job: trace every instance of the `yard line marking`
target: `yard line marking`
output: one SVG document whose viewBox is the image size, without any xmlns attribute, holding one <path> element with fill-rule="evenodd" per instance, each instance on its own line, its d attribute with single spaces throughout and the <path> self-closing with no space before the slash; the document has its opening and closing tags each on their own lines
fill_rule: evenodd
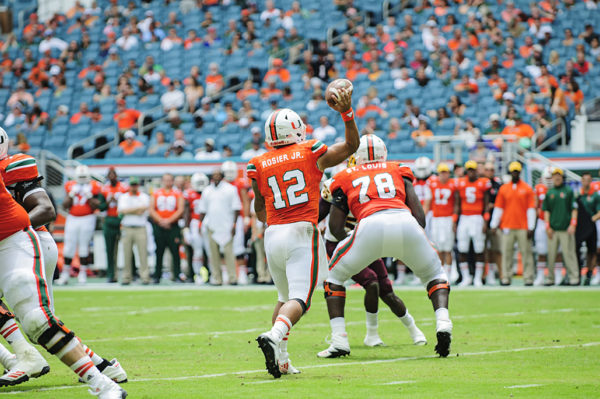
<svg viewBox="0 0 600 399">
<path fill-rule="evenodd" d="M 250 382 L 246 382 L 243 384 L 264 384 L 278 382 L 282 382 L 286 380 L 276 379 L 272 379 L 274 380 L 256 381 Z"/>
<path fill-rule="evenodd" d="M 543 386 L 543 384 L 528 384 L 524 385 L 516 385 L 503 387 L 508 389 L 521 388 L 527 388 Z"/>
<path fill-rule="evenodd" d="M 390 359 L 382 359 L 367 361 L 356 361 L 328 363 L 304 366 L 298 367 L 303 370 L 336 367 L 355 366 L 357 365 L 362 366 L 367 365 L 393 363 L 403 361 L 418 360 L 439 357 L 436 355 L 429 355 L 427 356 L 420 356 L 402 357 Z M 204 379 L 228 376 L 233 376 L 262 373 L 266 373 L 266 369 L 259 369 L 255 370 L 247 370 L 190 376 L 168 377 L 129 379 L 129 383 L 142 382 L 171 381 L 177 381 L 199 379 Z M 538 350 L 577 348 L 599 346 L 600 342 L 590 342 L 582 344 L 558 345 L 504 349 L 488 351 L 457 353 L 460 356 L 478 356 L 502 353 L 511 353 Z M 34 392 L 81 388 L 86 386 L 79 384 L 77 385 L 69 385 L 17 391 L 0 392 L 0 395 L 18 394 Z"/>
<path fill-rule="evenodd" d="M 138 307 L 129 306 L 113 307 L 89 307 L 80 309 L 84 312 L 93 313 L 109 312 L 113 313 L 116 311 L 122 312 L 123 314 L 130 315 L 146 314 L 158 312 L 174 312 L 197 311 L 228 311 L 243 312 L 254 311 L 273 310 L 273 305 L 259 305 L 235 307 L 204 307 L 189 305 L 188 306 L 166 307 L 161 306 L 159 307 L 146 307 L 141 309 Z"/>
<path fill-rule="evenodd" d="M 265 326 L 264 327 L 252 328 L 239 330 L 217 331 L 192 332 L 186 333 L 178 333 L 162 335 L 155 335 L 119 338 L 113 337 L 108 337 L 93 339 L 88 339 L 84 341 L 87 343 L 109 342 L 118 341 L 135 341 L 140 340 L 173 338 L 184 337 L 203 336 L 208 335 L 212 337 L 218 337 L 222 335 L 263 332 L 270 327 Z M 452 315 L 453 320 L 469 319 L 485 317 L 504 317 L 519 316 L 529 314 L 549 314 L 558 312 L 563 313 L 567 313 L 577 311 L 595 311 L 600 310 L 600 308 L 583 308 L 579 309 L 571 308 L 565 308 L 561 309 L 542 309 L 534 311 L 525 311 L 504 313 L 490 314 L 460 315 Z M 330 323 L 316 323 L 312 324 L 305 324 L 304 327 L 309 328 L 330 327 Z M 418 325 L 427 325 L 426 323 L 435 321 L 435 318 L 421 318 Z M 347 321 L 345 325 L 364 325 L 364 321 Z M 382 319 L 378 322 L 397 322 L 397 319 Z"/>
<path fill-rule="evenodd" d="M 394 385 L 399 385 L 416 383 L 416 381 L 392 381 L 390 382 L 378 384 L 373 384 L 376 385 L 381 385 L 385 386 Z"/>
</svg>

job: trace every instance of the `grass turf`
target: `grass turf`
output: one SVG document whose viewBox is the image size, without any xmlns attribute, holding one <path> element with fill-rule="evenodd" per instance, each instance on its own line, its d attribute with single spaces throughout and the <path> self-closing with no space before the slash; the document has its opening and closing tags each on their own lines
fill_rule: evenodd
<svg viewBox="0 0 600 399">
<path fill-rule="evenodd" d="M 56 289 L 56 314 L 97 353 L 109 359 L 116 356 L 128 372 L 130 382 L 124 385 L 131 398 L 271 398 L 323 398 L 326 394 L 350 398 L 390 397 L 427 398 L 441 396 L 456 398 L 597 397 L 600 371 L 600 289 L 574 288 L 452 290 L 450 302 L 450 313 L 454 326 L 451 354 L 447 359 L 434 358 L 435 334 L 434 314 L 423 290 L 396 289 L 430 342 L 427 346 L 414 347 L 406 330 L 384 304 L 380 303 L 380 335 L 387 346 L 369 349 L 362 344 L 365 330 L 361 290 L 349 290 L 346 318 L 352 352 L 350 357 L 339 359 L 318 359 L 316 353 L 325 348 L 329 327 L 322 291 L 315 293 L 312 308 L 292 332 L 289 345 L 292 362 L 303 374 L 274 379 L 264 371 L 264 359 L 255 341 L 257 334 L 268 329 L 276 295 L 273 289 L 239 289 Z M 16 387 L 0 388 L 0 396 L 61 399 L 86 397 L 85 386 L 76 383 L 74 375 L 58 361 L 44 353 L 51 366 L 51 373 Z"/>
</svg>

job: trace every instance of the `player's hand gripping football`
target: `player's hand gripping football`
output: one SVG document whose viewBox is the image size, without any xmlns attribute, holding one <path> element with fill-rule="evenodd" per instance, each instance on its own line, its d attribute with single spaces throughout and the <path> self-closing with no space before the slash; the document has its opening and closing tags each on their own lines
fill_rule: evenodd
<svg viewBox="0 0 600 399">
<path fill-rule="evenodd" d="M 347 111 L 351 108 L 352 104 L 352 98 L 351 93 L 348 89 L 344 88 L 340 88 L 338 91 L 338 100 L 333 104 L 329 104 L 331 108 L 338 112 L 343 113 Z"/>
</svg>

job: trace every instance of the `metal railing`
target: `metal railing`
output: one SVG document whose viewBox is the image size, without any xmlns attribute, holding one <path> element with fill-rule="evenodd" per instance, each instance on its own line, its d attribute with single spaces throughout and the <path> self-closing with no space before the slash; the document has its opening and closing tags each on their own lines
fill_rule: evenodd
<svg viewBox="0 0 600 399">
<path fill-rule="evenodd" d="M 108 142 L 92 149 L 76 157 L 75 159 L 86 159 L 94 156 L 97 154 L 110 149 L 114 145 L 118 145 L 119 141 L 119 137 L 117 128 L 113 127 L 109 127 L 79 141 L 70 145 L 67 151 L 67 159 L 73 159 L 73 153 L 75 149 L 79 147 L 81 148 L 85 145 L 91 142 L 95 142 L 97 138 L 110 136 L 112 132 L 113 139 L 108 141 Z"/>
<path fill-rule="evenodd" d="M 556 118 L 551 124 L 551 125 L 544 129 L 540 132 L 536 132 L 531 139 L 532 143 L 531 151 L 536 152 L 544 151 L 554 144 L 558 144 L 559 140 L 562 145 L 566 145 L 567 141 L 567 127 L 565 122 L 563 118 Z M 539 139 L 546 137 L 539 145 L 537 143 Z M 551 132 L 555 131 L 555 133 L 549 136 L 548 136 Z"/>
<path fill-rule="evenodd" d="M 545 157 L 539 153 L 535 152 L 528 152 L 524 154 L 515 154 L 518 161 L 526 165 L 527 165 L 526 172 L 527 180 L 530 184 L 534 185 L 534 173 L 539 172 L 548 166 L 559 168 L 563 170 L 565 174 L 565 178 L 569 180 L 574 181 L 581 182 L 581 177 L 577 174 L 572 171 L 561 166 L 557 163 Z M 531 166 L 537 163 L 542 166 L 540 168 Z"/>
</svg>

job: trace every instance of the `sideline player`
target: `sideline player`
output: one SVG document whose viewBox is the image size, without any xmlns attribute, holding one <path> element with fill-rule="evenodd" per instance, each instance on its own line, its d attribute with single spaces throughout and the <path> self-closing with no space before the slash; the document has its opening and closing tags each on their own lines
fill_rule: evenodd
<svg viewBox="0 0 600 399">
<path fill-rule="evenodd" d="M 397 296 L 393 290 L 392 284 L 388 277 L 388 272 L 382 259 L 377 259 L 357 274 L 351 277 L 353 281 L 362 286 L 365 290 L 364 303 L 366 314 L 366 333 L 364 344 L 371 347 L 384 345 L 378 333 L 378 310 L 380 298 L 401 321 L 408 331 L 415 345 L 424 345 L 428 343 L 422 331 L 416 325 L 414 319 L 407 309 L 403 301 Z M 319 208 L 319 222 L 329 214 L 333 199 L 330 190 L 331 178 L 323 183 Z M 324 235 L 326 248 L 328 256 L 332 256 L 339 241 L 331 232 L 328 224 L 326 224 Z M 348 234 L 355 228 L 357 220 L 350 212 L 347 217 L 345 229 Z M 319 353 L 319 357 L 330 357 L 330 353 L 326 350 Z M 355 159 L 351 157 L 348 162 L 348 167 L 355 166 Z"/>
<path fill-rule="evenodd" d="M 493 217 L 494 206 L 498 191 L 503 183 L 501 179 L 495 175 L 495 166 L 493 162 L 489 161 L 483 165 L 483 176 L 490 180 L 491 187 L 489 191 L 489 202 L 485 212 L 489 212 L 491 217 L 486 223 L 487 227 L 486 238 L 486 247 L 484 253 L 484 262 L 488 262 L 488 271 L 486 275 L 486 285 L 492 286 L 497 284 L 496 273 L 501 278 L 502 252 L 502 236 L 500 230 L 492 230 L 490 227 L 491 218 Z"/>
<path fill-rule="evenodd" d="M 427 203 L 427 208 L 432 210 L 431 229 L 431 238 L 437 249 L 446 275 L 450 278 L 452 265 L 452 251 L 454 244 L 454 238 L 453 223 L 455 220 L 454 210 L 455 206 L 455 194 L 457 189 L 455 180 L 450 178 L 450 169 L 448 165 L 444 163 L 440 163 L 437 168 L 438 178 L 430 180 L 429 187 L 431 191 L 431 198 Z"/>
<path fill-rule="evenodd" d="M 455 218 L 454 227 L 457 237 L 457 243 L 459 254 L 459 266 L 462 276 L 462 280 L 459 286 L 468 286 L 472 283 L 476 286 L 481 286 L 484 268 L 484 258 L 485 240 L 487 229 L 487 221 L 491 218 L 488 211 L 489 191 L 491 184 L 489 178 L 478 178 L 477 169 L 477 163 L 471 159 L 465 163 L 466 177 L 458 179 L 455 203 Z M 470 275 L 467 257 L 471 241 L 473 243 L 476 265 L 474 279 Z"/>
<path fill-rule="evenodd" d="M 546 231 L 546 224 L 544 218 L 544 212 L 542 208 L 548 189 L 553 187 L 552 178 L 552 167 L 548 166 L 543 170 L 538 183 L 534 188 L 535 194 L 535 205 L 538 216 L 534 233 L 535 249 L 537 256 L 536 277 L 533 284 L 535 286 L 543 286 L 545 281 L 545 273 L 547 262 L 548 244 L 548 239 Z"/>
<path fill-rule="evenodd" d="M 120 222 L 121 224 L 121 218 L 117 212 L 118 200 L 120 196 L 128 191 L 128 187 L 118 180 L 118 176 L 114 167 L 110 167 L 107 174 L 108 181 L 102 186 L 101 191 L 105 201 L 106 207 L 106 215 L 104 219 L 103 226 L 104 237 L 106 246 L 107 272 L 107 283 L 116 283 L 117 281 L 115 274 L 116 270 L 116 262 L 119 242 L 121 235 Z"/>
<path fill-rule="evenodd" d="M 452 326 L 448 312 L 448 296 L 450 287 L 438 256 L 425 235 L 425 215 L 412 185 L 414 177 L 410 168 L 394 162 L 386 162 L 387 150 L 383 141 L 375 135 L 365 135 L 361 139 L 356 155 L 357 166 L 342 171 L 334 176 L 331 188 L 333 199 L 329 223 L 332 234 L 341 241 L 337 246 L 329 266 L 329 275 L 325 283 L 325 294 L 332 330 L 332 342 L 327 350 L 333 358 L 351 353 L 345 328 L 344 313 L 346 291 L 343 283 L 373 261 L 382 257 L 394 257 L 404 261 L 425 285 L 436 314 L 437 345 L 434 350 L 443 358 L 449 354 Z M 350 211 L 359 221 L 352 234 L 347 237 L 344 229 L 346 218 Z"/>
<path fill-rule="evenodd" d="M 259 220 L 268 224 L 265 234 L 265 249 L 269 269 L 278 293 L 278 301 L 273 314 L 273 326 L 271 330 L 260 335 L 257 340 L 265 358 L 268 372 L 278 378 L 289 370 L 289 357 L 285 338 L 290 330 L 310 307 L 312 295 L 316 286 L 325 278 L 327 264 L 325 248 L 317 227 L 320 184 L 324 169 L 337 165 L 342 162 L 355 152 L 359 143 L 358 129 L 354 120 L 354 112 L 351 106 L 351 93 L 346 89 L 338 89 L 337 101 L 330 103 L 331 107 L 340 113 L 345 124 L 345 141 L 333 145 L 329 148 L 324 144 L 316 140 L 305 141 L 306 126 L 297 113 L 289 109 L 280 109 L 273 112 L 266 121 L 265 128 L 267 143 L 274 150 L 254 158 L 248 164 L 247 169 L 255 195 L 255 210 Z"/>
<path fill-rule="evenodd" d="M 43 253 L 38 236 L 33 229 L 27 212 L 11 196 L 4 184 L 3 175 L 0 179 L 0 291 L 18 319 L 23 329 L 32 341 L 38 343 L 68 366 L 89 385 L 92 394 L 104 399 L 125 398 L 128 394 L 109 378 L 101 373 L 86 353 L 78 338 L 56 317 L 50 307 L 50 298 L 45 276 Z M 0 138 L 0 145 L 4 144 Z"/>
<path fill-rule="evenodd" d="M 233 249 L 236 260 L 238 279 L 237 277 L 238 284 L 248 284 L 247 267 L 245 257 L 246 246 L 245 243 L 245 234 L 250 225 L 250 199 L 248 194 L 249 182 L 243 177 L 238 177 L 238 169 L 237 164 L 232 161 L 225 161 L 222 165 L 221 169 L 225 180 L 237 188 L 242 207 L 236 221 L 235 232 L 233 239 Z"/>
<path fill-rule="evenodd" d="M 57 285 L 65 285 L 69 282 L 72 260 L 76 252 L 79 254 L 80 267 L 77 281 L 81 284 L 85 284 L 87 280 L 87 271 L 90 260 L 89 250 L 96 226 L 96 210 L 104 206 L 104 198 L 101 194 L 101 187 L 96 181 L 91 179 L 89 168 L 85 165 L 78 165 L 75 170 L 75 179 L 66 183 L 65 188 L 67 195 L 63 203 L 63 208 L 69 211 L 65 224 L 63 257 L 64 255 L 64 265 L 60 277 L 57 281 Z"/>
<path fill-rule="evenodd" d="M 185 198 L 188 202 L 189 206 L 186 218 L 186 227 L 183 232 L 183 236 L 192 248 L 192 261 L 190 266 L 192 271 L 193 281 L 201 285 L 205 280 L 203 276 L 209 275 L 207 271 L 202 272 L 203 264 L 203 240 L 201 230 L 201 225 L 199 208 L 202 192 L 209 184 L 209 178 L 203 173 L 198 172 L 191 175 L 190 189 L 186 191 Z"/>
</svg>

